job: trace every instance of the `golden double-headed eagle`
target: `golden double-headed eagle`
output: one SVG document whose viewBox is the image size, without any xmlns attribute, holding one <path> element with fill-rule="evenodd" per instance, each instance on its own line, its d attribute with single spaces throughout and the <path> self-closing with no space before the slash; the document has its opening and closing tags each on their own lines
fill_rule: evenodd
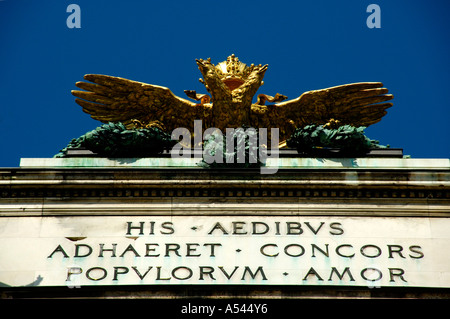
<svg viewBox="0 0 450 319">
<path fill-rule="evenodd" d="M 86 91 L 71 91 L 77 97 L 76 102 L 94 119 L 104 122 L 122 122 L 129 128 L 157 126 L 168 132 L 183 126 L 193 132 L 194 120 L 202 120 L 203 128 L 216 127 L 223 131 L 227 128 L 235 128 L 243 126 L 258 128 L 279 128 L 280 140 L 288 139 L 296 128 L 301 128 L 309 124 L 323 124 L 333 126 L 349 125 L 356 126 L 368 126 L 381 120 L 392 103 L 388 103 L 393 97 L 380 82 L 368 82 L 347 84 L 324 89 L 305 92 L 297 98 L 286 101 L 287 97 L 278 93 L 273 96 L 259 94 L 254 104 L 253 99 L 258 89 L 263 83 L 263 78 L 268 66 L 252 65 L 248 66 L 240 61 L 235 55 L 230 55 L 227 60 L 216 65 L 212 64 L 210 59 L 202 59 L 196 60 L 199 69 L 203 76 L 201 80 L 209 94 L 198 94 L 194 91 L 185 91 L 188 97 L 196 101 L 194 102 L 175 96 L 168 88 L 134 81 L 118 77 L 95 74 L 88 74 L 83 77 L 90 82 L 77 82 L 76 86 Z"/>
</svg>

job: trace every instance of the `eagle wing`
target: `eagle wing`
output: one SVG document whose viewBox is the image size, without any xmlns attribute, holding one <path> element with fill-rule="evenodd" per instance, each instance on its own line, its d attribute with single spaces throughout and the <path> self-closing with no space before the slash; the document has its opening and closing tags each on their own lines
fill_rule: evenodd
<svg viewBox="0 0 450 319">
<path fill-rule="evenodd" d="M 181 98 L 173 94 L 168 88 L 139 82 L 113 76 L 94 74 L 86 74 L 84 79 L 94 83 L 84 82 L 77 82 L 75 86 L 86 91 L 79 91 L 75 90 L 71 93 L 78 98 L 74 100 L 82 107 L 84 112 L 90 114 L 92 118 L 105 123 L 110 122 L 122 122 L 128 127 L 133 127 L 134 120 L 138 120 L 142 125 L 155 124 L 168 131 L 181 127 L 191 128 L 194 119 L 204 119 L 208 114 L 207 105 L 197 104 Z"/>
<path fill-rule="evenodd" d="M 383 83 L 377 82 L 361 82 L 332 87 L 324 89 L 305 92 L 298 98 L 262 107 L 254 105 L 252 107 L 253 113 L 259 125 L 269 125 L 264 127 L 280 127 L 281 138 L 288 138 L 296 128 L 300 128 L 310 124 L 324 124 L 329 122 L 332 118 L 341 125 L 368 126 L 377 122 L 387 113 L 385 110 L 394 104 L 386 102 L 393 98 L 392 94 L 387 94 L 389 89 L 383 88 Z"/>
</svg>

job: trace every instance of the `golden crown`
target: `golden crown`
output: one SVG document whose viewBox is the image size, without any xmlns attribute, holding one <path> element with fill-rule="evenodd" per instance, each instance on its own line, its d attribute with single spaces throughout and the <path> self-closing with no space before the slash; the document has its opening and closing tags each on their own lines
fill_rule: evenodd
<svg viewBox="0 0 450 319">
<path fill-rule="evenodd" d="M 244 63 L 240 62 L 238 58 L 233 54 L 227 58 L 227 60 L 217 64 L 215 67 L 218 75 L 221 80 L 232 90 L 238 87 L 243 84 L 248 76 L 252 71 L 255 65 L 248 66 Z"/>
</svg>

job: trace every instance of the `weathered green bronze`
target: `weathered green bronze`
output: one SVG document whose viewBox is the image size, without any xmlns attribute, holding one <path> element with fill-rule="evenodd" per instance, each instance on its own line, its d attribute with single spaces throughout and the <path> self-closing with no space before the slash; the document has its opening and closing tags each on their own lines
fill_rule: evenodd
<svg viewBox="0 0 450 319">
<path fill-rule="evenodd" d="M 144 157 L 161 153 L 166 149 L 173 147 L 177 142 L 172 140 L 170 135 L 155 127 L 134 129 L 128 130 L 121 122 L 105 124 L 71 141 L 66 148 L 62 149 L 55 157 L 64 157 L 69 149 L 78 149 L 82 148 L 90 150 L 100 156 L 113 157 Z"/>
<path fill-rule="evenodd" d="M 355 127 L 348 125 L 341 126 L 335 129 L 329 128 L 325 125 L 317 125 L 308 125 L 295 131 L 287 141 L 287 146 L 296 149 L 301 154 L 313 154 L 317 149 L 324 148 L 337 148 L 341 150 L 341 152 L 348 156 L 356 156 L 365 153 L 372 148 L 388 148 L 388 146 L 379 145 L 379 141 L 371 139 L 364 135 L 365 126 Z"/>
<path fill-rule="evenodd" d="M 232 137 L 234 141 L 232 147 L 227 148 L 227 138 L 221 134 L 217 134 L 214 132 L 206 137 L 206 139 L 203 144 L 203 156 L 202 160 L 199 164 L 199 166 L 207 168 L 257 168 L 264 165 L 260 156 L 260 147 L 258 130 L 249 128 L 244 126 L 245 127 L 234 131 Z M 207 157 L 214 158 L 214 161 L 208 161 Z"/>
</svg>

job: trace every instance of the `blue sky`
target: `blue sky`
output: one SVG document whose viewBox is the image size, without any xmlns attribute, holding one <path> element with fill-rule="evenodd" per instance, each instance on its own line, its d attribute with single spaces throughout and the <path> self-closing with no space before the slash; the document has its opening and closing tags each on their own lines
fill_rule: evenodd
<svg viewBox="0 0 450 319">
<path fill-rule="evenodd" d="M 415 158 L 450 158 L 450 93 L 450 36 L 450 1 L 351 0 L 341 1 L 212 1 L 166 1 L 2 0 L 0 6 L 0 167 L 17 167 L 21 157 L 52 157 L 71 140 L 102 124 L 81 111 L 70 92 L 86 73 L 106 74 L 168 87 L 177 95 L 184 97 L 183 90 L 188 89 L 204 92 L 204 86 L 197 80 L 201 76 L 194 59 L 211 57 L 214 64 L 220 62 L 233 52 L 245 63 L 270 64 L 262 86 L 258 92 L 273 95 L 278 92 L 294 99 L 306 91 L 355 82 L 382 81 L 394 96 L 394 105 L 380 122 L 366 129 L 368 136 L 392 147 L 405 149 L 403 153 Z M 366 26 L 367 6 L 373 2 L 381 7 L 381 29 L 371 29 Z M 68 4 L 77 3 L 81 9 L 81 28 L 69 29 L 66 24 Z"/>
</svg>

